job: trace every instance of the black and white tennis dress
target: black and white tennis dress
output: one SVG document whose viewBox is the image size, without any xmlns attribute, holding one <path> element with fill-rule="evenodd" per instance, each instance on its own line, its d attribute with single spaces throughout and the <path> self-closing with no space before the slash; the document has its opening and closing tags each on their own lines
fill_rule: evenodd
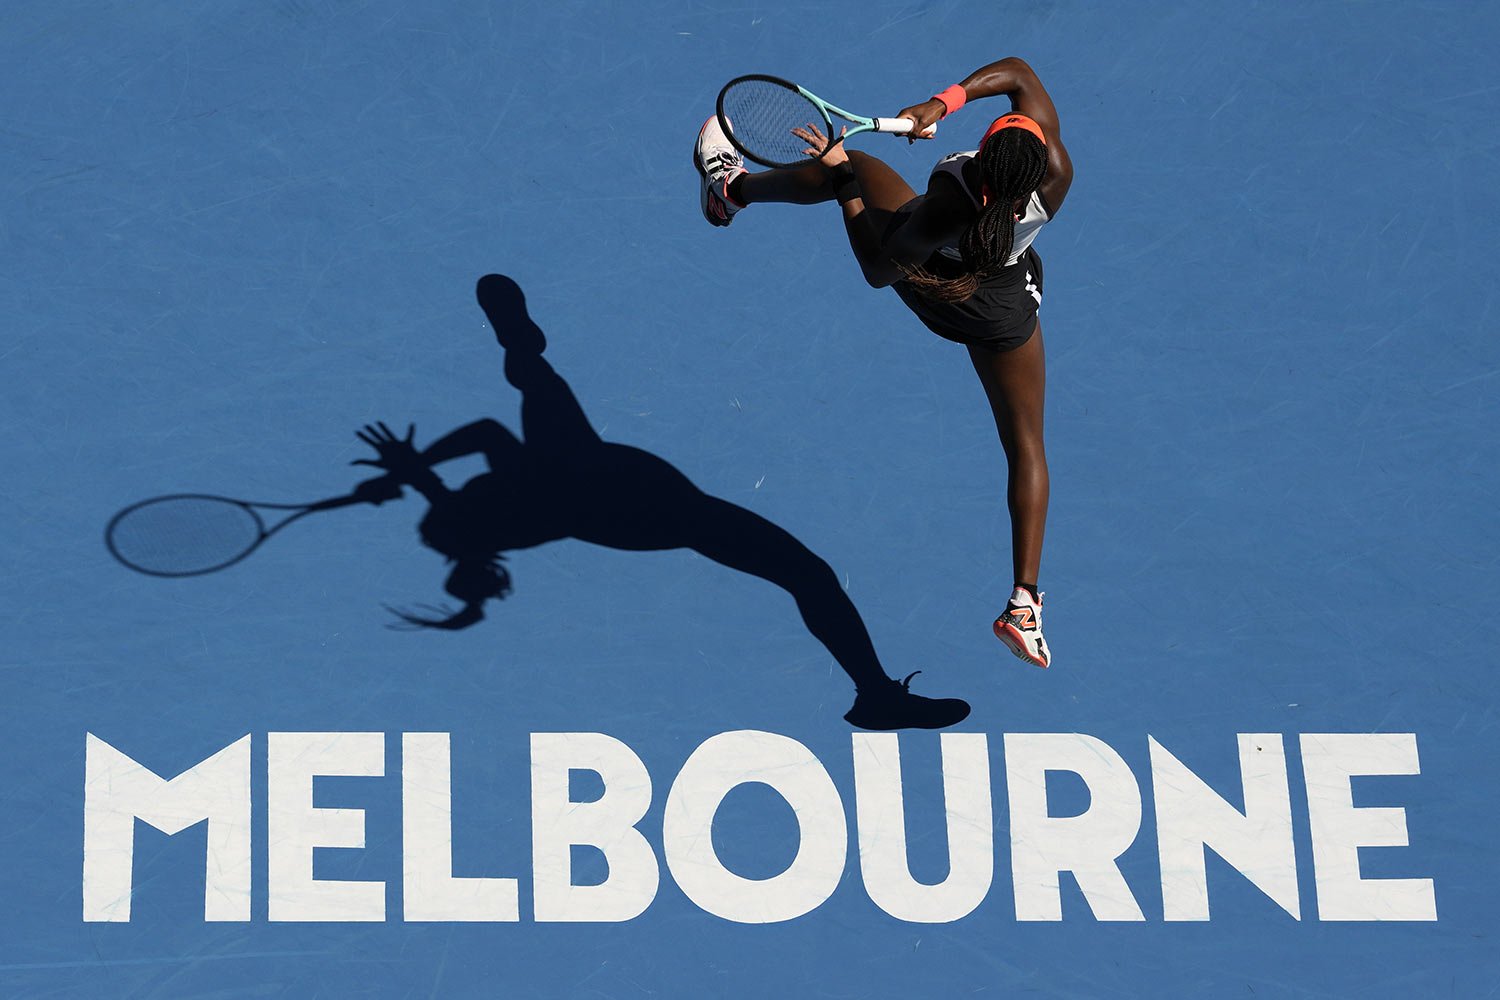
<svg viewBox="0 0 1500 1000">
<path fill-rule="evenodd" d="M 1053 214 L 1038 192 L 1031 193 L 1024 215 L 1016 223 L 1012 250 L 1005 267 L 999 274 L 982 280 L 974 294 L 960 302 L 942 302 L 925 298 L 907 281 L 897 281 L 893 287 L 902 300 L 931 331 L 948 340 L 1001 352 L 1018 348 L 1030 338 L 1038 324 L 1037 314 L 1042 298 L 1043 277 L 1042 260 L 1031 246 L 1039 230 L 1050 220 Z M 969 184 L 963 168 L 978 154 L 977 150 L 953 153 L 936 163 L 932 175 L 948 174 L 979 208 L 982 204 L 981 192 Z M 956 244 L 938 249 L 923 266 L 926 270 L 942 278 L 960 275 L 962 256 Z"/>
</svg>

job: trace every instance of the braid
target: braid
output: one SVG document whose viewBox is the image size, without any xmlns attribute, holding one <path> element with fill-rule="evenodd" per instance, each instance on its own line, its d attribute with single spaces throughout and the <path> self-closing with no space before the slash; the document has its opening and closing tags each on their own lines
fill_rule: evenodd
<svg viewBox="0 0 1500 1000">
<path fill-rule="evenodd" d="M 1030 196 L 1046 174 L 1046 149 L 1034 135 L 1020 128 L 1007 128 L 992 135 L 978 153 L 980 173 L 989 196 L 987 203 L 962 235 L 959 244 L 964 270 L 958 277 L 944 279 L 920 267 L 905 269 L 906 278 L 924 297 L 938 301 L 960 301 L 972 295 L 983 279 L 994 275 L 1004 268 L 1013 248 L 1016 221 L 1012 206 L 1016 200 Z"/>
</svg>

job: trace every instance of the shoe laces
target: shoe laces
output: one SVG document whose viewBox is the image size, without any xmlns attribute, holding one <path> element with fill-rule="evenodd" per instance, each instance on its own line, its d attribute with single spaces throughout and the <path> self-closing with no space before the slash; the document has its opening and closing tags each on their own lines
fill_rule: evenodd
<svg viewBox="0 0 1500 1000">
<path fill-rule="evenodd" d="M 898 682 L 902 689 L 903 693 L 909 693 L 909 688 L 911 680 L 923 671 L 917 670 L 906 676 L 905 678 Z"/>
<path fill-rule="evenodd" d="M 739 156 L 731 151 L 716 151 L 705 158 L 705 167 L 709 173 L 727 172 L 742 166 L 743 161 Z"/>
</svg>

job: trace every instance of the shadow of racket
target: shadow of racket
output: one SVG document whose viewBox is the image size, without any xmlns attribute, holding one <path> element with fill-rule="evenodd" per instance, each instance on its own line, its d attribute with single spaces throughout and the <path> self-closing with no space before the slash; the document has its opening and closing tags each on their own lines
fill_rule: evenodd
<svg viewBox="0 0 1500 1000">
<path fill-rule="evenodd" d="M 106 526 L 105 543 L 112 556 L 131 570 L 158 577 L 185 577 L 220 571 L 245 559 L 270 537 L 308 514 L 364 502 L 355 496 L 344 496 L 307 504 L 256 503 L 208 494 L 174 494 L 144 500 L 119 511 Z"/>
</svg>

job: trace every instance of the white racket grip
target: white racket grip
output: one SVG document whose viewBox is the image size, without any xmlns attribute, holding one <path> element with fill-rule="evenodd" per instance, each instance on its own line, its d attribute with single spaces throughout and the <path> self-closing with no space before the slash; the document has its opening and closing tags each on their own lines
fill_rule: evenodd
<svg viewBox="0 0 1500 1000">
<path fill-rule="evenodd" d="M 916 123 L 911 119 L 903 117 L 888 118 L 877 117 L 873 119 L 876 131 L 903 135 L 911 133 L 915 128 Z M 921 134 L 921 138 L 932 138 L 936 132 L 936 124 L 934 124 Z"/>
</svg>

